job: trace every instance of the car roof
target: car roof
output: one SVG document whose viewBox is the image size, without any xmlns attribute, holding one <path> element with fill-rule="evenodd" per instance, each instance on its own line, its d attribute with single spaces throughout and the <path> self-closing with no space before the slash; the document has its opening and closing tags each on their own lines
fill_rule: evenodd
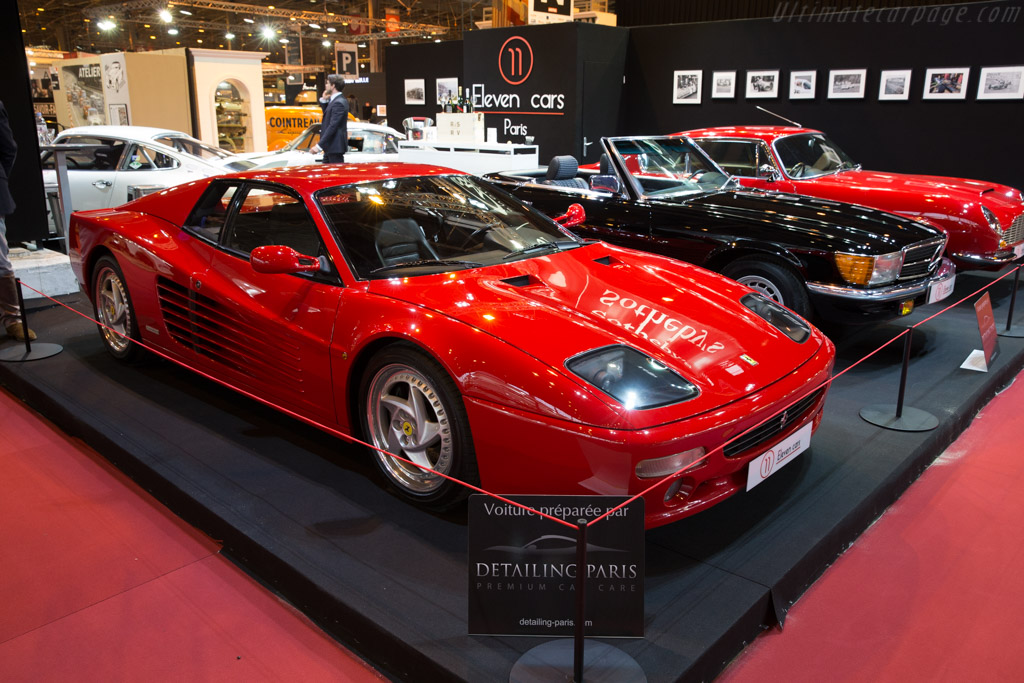
<svg viewBox="0 0 1024 683">
<path fill-rule="evenodd" d="M 448 175 L 469 175 L 460 171 L 437 165 L 401 163 L 371 163 L 334 164 L 313 164 L 305 166 L 287 167 L 247 171 L 228 175 L 223 177 L 262 180 L 279 183 L 307 192 L 313 192 L 326 187 L 370 181 L 417 176 Z"/>
<path fill-rule="evenodd" d="M 821 134 L 818 130 L 807 128 L 791 126 L 759 126 L 740 125 L 736 126 L 729 126 L 713 127 L 684 131 L 678 134 L 696 138 L 711 137 L 755 138 L 773 141 L 779 138 L 801 133 Z"/>
<path fill-rule="evenodd" d="M 133 140 L 151 140 L 160 136 L 167 135 L 191 137 L 187 134 L 179 131 L 154 127 L 140 126 L 120 126 L 101 125 L 97 126 L 84 126 L 68 128 L 61 132 L 62 137 L 70 134 L 112 137 Z"/>
</svg>

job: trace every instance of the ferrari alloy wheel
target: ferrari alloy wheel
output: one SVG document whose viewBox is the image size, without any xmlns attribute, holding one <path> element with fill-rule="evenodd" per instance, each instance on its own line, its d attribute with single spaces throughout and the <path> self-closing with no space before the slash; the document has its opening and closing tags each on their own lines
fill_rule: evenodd
<svg viewBox="0 0 1024 683">
<path fill-rule="evenodd" d="M 96 264 L 93 286 L 93 294 L 94 308 L 99 331 L 107 349 L 114 357 L 123 360 L 133 360 L 139 356 L 141 349 L 136 343 L 140 340 L 136 318 L 124 277 L 116 261 L 111 256 L 103 256 Z"/>
<path fill-rule="evenodd" d="M 405 497 L 439 508 L 447 507 L 464 499 L 470 490 L 442 476 L 446 475 L 476 485 L 478 481 L 475 458 L 464 407 L 455 384 L 438 364 L 418 349 L 401 345 L 387 348 L 373 358 L 364 377 L 362 396 L 364 429 L 368 442 L 378 448 L 372 452 L 380 469 Z"/>
<path fill-rule="evenodd" d="M 789 267 L 771 260 L 760 258 L 744 258 L 731 263 L 723 269 L 722 273 L 768 298 L 789 308 L 804 318 L 810 318 L 811 308 L 805 285 L 802 281 Z"/>
</svg>

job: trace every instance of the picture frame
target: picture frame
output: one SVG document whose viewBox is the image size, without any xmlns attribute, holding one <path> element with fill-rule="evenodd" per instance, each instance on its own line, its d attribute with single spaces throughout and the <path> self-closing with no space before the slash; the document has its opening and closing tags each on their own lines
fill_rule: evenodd
<svg viewBox="0 0 1024 683">
<path fill-rule="evenodd" d="M 828 99 L 864 99 L 866 90 L 867 69 L 843 69 L 841 70 L 830 70 L 829 75 Z"/>
<path fill-rule="evenodd" d="M 425 79 L 404 79 L 405 100 L 404 101 L 406 105 L 424 105 L 426 101 L 425 98 Z"/>
<path fill-rule="evenodd" d="M 451 96 L 457 94 L 459 85 L 457 76 L 447 78 L 436 78 L 436 88 L 435 92 L 436 98 L 436 104 L 443 105 L 448 101 Z"/>
<path fill-rule="evenodd" d="M 907 69 L 903 70 L 881 70 L 878 98 L 881 101 L 904 101 L 909 100 L 909 95 L 911 86 L 912 70 Z"/>
<path fill-rule="evenodd" d="M 926 70 L 922 98 L 926 100 L 962 100 L 966 99 L 970 71 L 970 67 L 944 67 L 942 68 L 930 68 Z"/>
<path fill-rule="evenodd" d="M 701 104 L 702 79 L 702 70 L 677 71 L 673 72 L 673 104 Z"/>
<path fill-rule="evenodd" d="M 711 98 L 735 98 L 736 71 L 716 71 L 712 73 L 712 79 Z"/>
<path fill-rule="evenodd" d="M 109 120 L 110 125 L 129 125 L 129 119 L 127 105 L 126 103 L 113 103 L 108 105 Z"/>
<path fill-rule="evenodd" d="M 1009 66 L 1005 67 L 985 67 L 981 69 L 976 97 L 979 100 L 999 100 L 1024 99 L 1024 66 Z"/>
<path fill-rule="evenodd" d="M 803 71 L 794 71 L 790 72 L 789 99 L 814 99 L 816 92 L 816 70 L 805 70 Z"/>
<path fill-rule="evenodd" d="M 779 90 L 779 76 L 780 72 L 777 70 L 755 70 L 757 71 L 746 71 L 746 99 L 765 98 L 777 98 Z"/>
</svg>

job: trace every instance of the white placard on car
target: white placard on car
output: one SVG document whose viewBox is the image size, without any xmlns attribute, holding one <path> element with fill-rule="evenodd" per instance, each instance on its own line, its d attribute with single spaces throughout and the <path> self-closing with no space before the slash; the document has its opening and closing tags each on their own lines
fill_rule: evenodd
<svg viewBox="0 0 1024 683">
<path fill-rule="evenodd" d="M 748 491 L 791 462 L 802 452 L 809 447 L 812 431 L 812 424 L 809 422 L 792 435 L 749 463 L 746 490 Z"/>
<path fill-rule="evenodd" d="M 1013 246 L 1013 248 L 1015 257 L 1019 257 L 1024 255 L 1024 243 Z"/>
<path fill-rule="evenodd" d="M 927 303 L 931 304 L 942 300 L 946 298 L 953 292 L 956 276 L 954 275 L 947 280 L 933 283 L 929 287 Z"/>
</svg>

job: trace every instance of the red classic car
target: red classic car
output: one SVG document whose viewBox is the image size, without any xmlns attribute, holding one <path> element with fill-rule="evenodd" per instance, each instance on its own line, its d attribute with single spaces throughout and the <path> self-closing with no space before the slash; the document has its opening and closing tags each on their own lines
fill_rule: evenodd
<svg viewBox="0 0 1024 683">
<path fill-rule="evenodd" d="M 818 130 L 780 126 L 737 126 L 699 129 L 679 133 L 695 140 L 721 166 L 746 187 L 770 189 L 868 206 L 925 221 L 949 234 L 946 254 L 960 270 L 978 269 L 995 270 L 1024 255 L 1024 201 L 1020 190 L 989 182 L 955 178 L 861 170 L 831 139 Z"/>
<path fill-rule="evenodd" d="M 380 449 L 371 451 L 382 472 L 402 496 L 430 507 L 448 507 L 465 497 L 469 490 L 419 465 L 502 494 L 634 494 L 673 472 L 678 475 L 646 496 L 646 523 L 657 526 L 706 508 L 774 470 L 759 457 L 776 447 L 804 449 L 820 419 L 835 348 L 819 331 L 786 309 L 734 281 L 678 261 L 578 238 L 533 208 L 478 178 L 434 166 L 350 164 L 251 172 L 199 180 L 111 209 L 77 212 L 71 218 L 72 267 L 94 305 L 105 347 L 117 358 L 131 359 L 151 348 L 315 424 L 356 435 Z M 576 206 L 564 219 L 568 225 L 582 219 Z"/>
</svg>

